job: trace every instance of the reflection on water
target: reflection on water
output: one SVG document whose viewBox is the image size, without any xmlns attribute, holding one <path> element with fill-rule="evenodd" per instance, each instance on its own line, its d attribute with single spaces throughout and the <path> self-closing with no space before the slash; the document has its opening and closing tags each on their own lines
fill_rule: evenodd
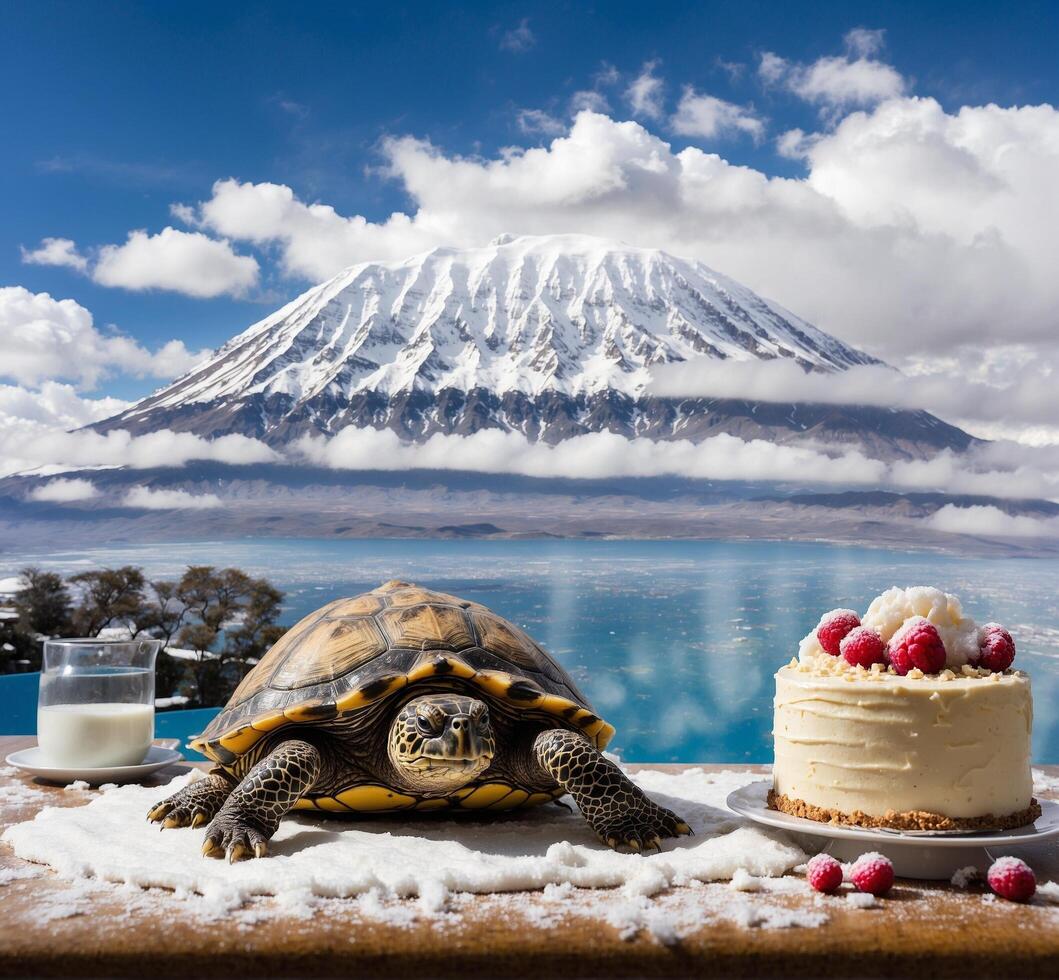
<svg viewBox="0 0 1059 980">
<path fill-rule="evenodd" d="M 143 565 L 151 576 L 174 575 L 187 563 L 233 564 L 269 577 L 287 592 L 285 621 L 292 622 L 332 598 L 367 590 L 392 577 L 409 579 L 484 603 L 526 628 L 564 664 L 603 715 L 619 729 L 612 748 L 632 761 L 771 761 L 772 672 L 796 653 L 797 643 L 824 610 L 839 605 L 863 610 L 874 596 L 888 585 L 932 584 L 958 594 L 978 621 L 999 620 L 1010 627 L 1019 649 L 1018 665 L 1032 674 L 1035 693 L 1034 758 L 1041 763 L 1059 761 L 1059 560 L 968 559 L 857 548 L 770 542 L 331 541 L 259 540 L 100 549 L 67 554 L 4 556 L 0 574 L 9 575 L 30 561 L 63 571 L 125 562 Z"/>
</svg>

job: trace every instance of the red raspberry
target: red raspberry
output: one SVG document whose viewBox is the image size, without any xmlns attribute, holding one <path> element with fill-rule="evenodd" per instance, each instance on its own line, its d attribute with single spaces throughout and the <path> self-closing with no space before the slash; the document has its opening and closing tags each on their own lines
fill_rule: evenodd
<svg viewBox="0 0 1059 980">
<path fill-rule="evenodd" d="M 842 640 L 840 644 L 841 655 L 851 665 L 860 666 L 866 669 L 877 663 L 885 663 L 886 657 L 886 646 L 879 633 L 871 628 L 860 626 L 850 631 Z"/>
<path fill-rule="evenodd" d="M 840 644 L 843 638 L 852 630 L 860 625 L 859 617 L 851 610 L 837 609 L 823 615 L 815 633 L 822 648 L 829 654 L 833 656 L 838 656 L 840 652 Z"/>
<path fill-rule="evenodd" d="M 881 895 L 888 891 L 894 883 L 894 872 L 892 862 L 883 855 L 876 852 L 869 852 L 862 855 L 855 861 L 850 870 L 850 879 L 858 890 L 874 895 Z"/>
<path fill-rule="evenodd" d="M 1001 672 L 1007 669 L 1013 661 L 1015 656 L 1015 648 L 1013 640 L 1009 632 L 998 623 L 990 623 L 983 626 L 980 635 L 980 655 L 978 666 L 997 672 Z"/>
<path fill-rule="evenodd" d="M 1020 859 L 1008 856 L 997 859 L 988 869 L 987 880 L 992 891 L 1001 897 L 1016 902 L 1027 902 L 1036 891 L 1036 881 L 1034 873 L 1028 865 Z"/>
<path fill-rule="evenodd" d="M 814 890 L 825 893 L 832 893 L 840 887 L 843 881 L 843 872 L 842 865 L 834 858 L 829 855 L 820 853 L 814 856 L 807 864 L 806 874 L 808 883 Z"/>
<path fill-rule="evenodd" d="M 911 621 L 896 632 L 887 649 L 889 660 L 898 675 L 905 675 L 915 667 L 926 673 L 935 673 L 944 668 L 946 660 L 945 647 L 935 626 L 925 619 L 918 618 Z"/>
</svg>

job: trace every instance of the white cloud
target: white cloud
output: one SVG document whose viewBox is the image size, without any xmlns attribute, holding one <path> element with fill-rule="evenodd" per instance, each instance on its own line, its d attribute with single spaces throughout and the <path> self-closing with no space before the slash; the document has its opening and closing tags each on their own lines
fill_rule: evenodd
<svg viewBox="0 0 1059 980">
<path fill-rule="evenodd" d="M 178 292 L 198 298 L 210 298 L 222 295 L 242 296 L 258 282 L 259 267 L 256 258 L 236 254 L 228 241 L 213 239 L 200 232 L 187 232 L 166 226 L 159 234 L 149 235 L 143 230 L 132 231 L 123 245 L 103 245 L 92 273 L 94 280 L 102 284 L 137 291 L 158 289 Z"/>
<path fill-rule="evenodd" d="M 33 293 L 22 287 L 0 287 L 0 376 L 34 387 L 46 380 L 70 380 L 87 387 L 93 387 L 104 378 L 117 373 L 125 373 L 143 377 L 171 378 L 185 372 L 208 355 L 209 351 L 189 352 L 181 341 L 171 341 L 155 352 L 148 351 L 134 340 L 119 333 L 104 334 L 95 329 L 91 312 L 71 299 L 56 300 L 47 293 Z"/>
<path fill-rule="evenodd" d="M 857 106 L 870 106 L 902 95 L 906 88 L 905 79 L 896 69 L 874 57 L 883 47 L 884 31 L 855 28 L 845 35 L 846 54 L 822 57 L 809 64 L 793 63 L 767 50 L 759 57 L 758 76 L 767 85 L 783 87 L 807 102 L 821 106 L 826 111 Z"/>
<path fill-rule="evenodd" d="M 630 83 L 625 92 L 625 98 L 634 116 L 660 121 L 663 115 L 664 81 L 654 73 L 660 63 L 657 59 L 644 63 L 639 75 Z"/>
<path fill-rule="evenodd" d="M 576 91 L 570 98 L 570 112 L 575 113 L 586 109 L 594 112 L 605 113 L 610 112 L 610 106 L 606 97 L 601 93 L 593 89 Z"/>
<path fill-rule="evenodd" d="M 154 489 L 144 486 L 136 486 L 129 489 L 123 498 L 122 503 L 125 507 L 157 510 L 182 509 L 210 509 L 222 506 L 222 501 L 217 495 L 210 493 L 196 495 L 179 489 Z"/>
<path fill-rule="evenodd" d="M 58 478 L 33 488 L 29 491 L 28 498 L 33 501 L 63 503 L 92 499 L 99 496 L 99 491 L 90 480 L 79 478 Z"/>
<path fill-rule="evenodd" d="M 687 441 L 657 442 L 627 439 L 611 432 L 598 432 L 570 438 L 556 445 L 530 442 L 519 433 L 483 429 L 469 436 L 436 434 L 422 444 L 405 443 L 389 430 L 346 428 L 332 438 L 303 437 L 293 449 L 312 464 L 335 469 L 430 469 L 522 474 L 535 477 L 596 478 L 674 475 L 704 479 L 781 481 L 792 480 L 832 483 L 873 484 L 885 476 L 886 465 L 847 449 L 837 451 L 833 457 L 805 447 L 780 446 L 761 440 L 746 441 L 723 433 L 696 445 Z"/>
<path fill-rule="evenodd" d="M 869 57 L 881 51 L 884 45 L 885 29 L 870 29 L 858 27 L 848 31 L 843 40 L 848 50 L 860 57 Z"/>
<path fill-rule="evenodd" d="M 518 112 L 516 119 L 519 129 L 525 134 L 540 134 L 554 136 L 564 132 L 567 127 L 563 121 L 543 110 L 537 109 L 523 109 Z"/>
<path fill-rule="evenodd" d="M 698 93 L 689 85 L 684 90 L 676 112 L 670 119 L 670 128 L 680 135 L 708 138 L 723 136 L 733 133 L 745 133 L 758 142 L 765 133 L 765 122 L 750 108 L 742 106 L 708 95 Z"/>
<path fill-rule="evenodd" d="M 47 237 L 42 240 L 40 246 L 34 250 L 20 249 L 23 263 L 51 266 L 68 267 L 80 272 L 86 271 L 88 264 L 87 259 L 77 251 L 76 243 L 70 239 L 64 238 Z"/>
<path fill-rule="evenodd" d="M 91 430 L 69 432 L 31 424 L 4 424 L 0 419 L 0 476 L 30 470 L 53 472 L 86 468 L 124 466 L 133 469 L 182 466 L 193 460 L 213 460 L 237 465 L 277 461 L 281 458 L 275 451 L 256 439 L 234 434 L 210 440 L 188 433 L 178 433 L 167 429 L 133 437 L 127 430 L 110 431 L 104 434 Z"/>
<path fill-rule="evenodd" d="M 536 36 L 530 27 L 528 18 L 523 18 L 518 25 L 502 34 L 499 44 L 501 49 L 517 53 L 525 52 L 536 45 Z"/>
<path fill-rule="evenodd" d="M 1059 518 L 1040 518 L 1024 515 L 1011 515 L 994 506 L 970 506 L 964 507 L 947 504 L 924 521 L 933 529 L 950 533 L 1004 537 L 1029 537 L 1034 538 L 1059 536 Z"/>
<path fill-rule="evenodd" d="M 758 77 L 767 85 L 777 84 L 789 71 L 789 62 L 773 52 L 765 51 L 760 55 L 758 69 Z"/>
<path fill-rule="evenodd" d="M 1051 497 L 1059 493 L 1059 465 L 1043 469 L 1028 465 L 997 469 L 989 459 L 944 452 L 928 462 L 885 463 L 848 447 L 779 445 L 763 440 L 743 440 L 724 433 L 701 442 L 632 440 L 606 431 L 574 437 L 556 445 L 530 442 L 519 433 L 483 430 L 468 436 L 436 434 L 422 444 L 404 443 L 392 431 L 348 428 L 331 437 L 303 437 L 290 451 L 313 465 L 346 470 L 377 469 L 400 470 L 423 469 L 458 470 L 573 479 L 666 476 L 680 476 L 698 479 L 789 482 L 800 485 L 885 486 L 907 490 L 932 490 L 1012 498 Z"/>
<path fill-rule="evenodd" d="M 4 432 L 17 427 L 26 428 L 38 426 L 44 429 L 74 429 L 108 418 L 126 409 L 131 403 L 114 397 L 83 398 L 72 385 L 55 382 L 45 382 L 37 391 L 14 385 L 0 385 L 0 439 Z"/>
</svg>

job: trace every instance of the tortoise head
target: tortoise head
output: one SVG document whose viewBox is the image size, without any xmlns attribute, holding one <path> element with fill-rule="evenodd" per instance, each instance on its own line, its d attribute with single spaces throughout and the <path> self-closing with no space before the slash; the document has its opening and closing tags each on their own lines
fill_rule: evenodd
<svg viewBox="0 0 1059 980">
<path fill-rule="evenodd" d="M 483 773 L 492 762 L 496 746 L 487 706 L 476 698 L 455 694 L 431 694 L 410 700 L 398 712 L 390 728 L 388 754 L 400 781 L 410 790 L 428 796 L 444 796 L 466 785 Z"/>
</svg>

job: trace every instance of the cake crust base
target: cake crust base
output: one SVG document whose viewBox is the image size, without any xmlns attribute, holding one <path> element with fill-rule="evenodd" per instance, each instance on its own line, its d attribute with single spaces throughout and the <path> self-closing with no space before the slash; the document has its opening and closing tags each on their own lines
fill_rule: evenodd
<svg viewBox="0 0 1059 980">
<path fill-rule="evenodd" d="M 821 823 L 912 831 L 964 831 L 969 833 L 1015 829 L 1032 823 L 1041 816 L 1041 807 L 1035 798 L 1029 807 L 1022 811 L 1000 816 L 989 814 L 972 818 L 955 818 L 928 811 L 889 811 L 880 817 L 859 811 L 848 814 L 835 809 L 817 807 L 802 800 L 778 794 L 770 788 L 767 799 L 768 808 Z"/>
</svg>

